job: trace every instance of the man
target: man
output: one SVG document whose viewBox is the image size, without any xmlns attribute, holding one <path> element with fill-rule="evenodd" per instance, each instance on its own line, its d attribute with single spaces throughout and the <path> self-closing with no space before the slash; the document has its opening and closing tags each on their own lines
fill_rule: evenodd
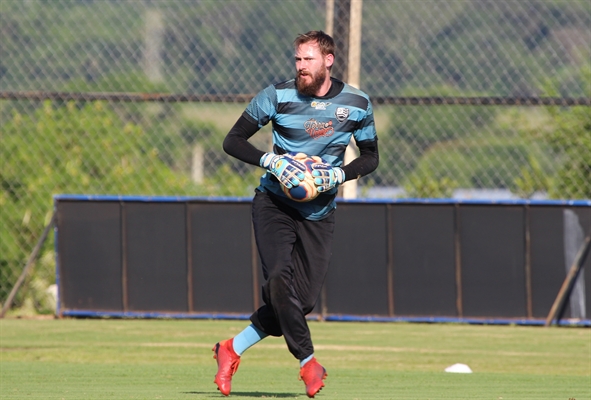
<svg viewBox="0 0 591 400">
<path fill-rule="evenodd" d="M 241 354 L 251 346 L 269 335 L 284 336 L 288 349 L 300 362 L 300 377 L 305 382 L 307 396 L 312 398 L 324 385 L 326 371 L 316 360 L 306 317 L 313 309 L 319 296 L 329 265 L 334 227 L 335 198 L 340 184 L 346 181 L 359 178 L 375 170 L 378 165 L 378 152 L 372 105 L 367 94 L 329 76 L 335 58 L 333 38 L 321 31 L 312 31 L 298 36 L 294 42 L 296 75 L 295 79 L 269 86 L 256 95 L 224 140 L 223 147 L 227 153 L 247 163 L 263 167 L 267 172 L 262 176 L 253 200 L 252 215 L 255 236 L 265 279 L 262 295 L 265 304 L 252 314 L 250 326 L 233 338 L 219 342 L 213 348 L 219 369 L 214 381 L 223 395 L 230 395 L 232 377 L 238 368 Z M 297 186 L 303 179 L 304 166 L 287 153 L 303 153 L 322 157 L 326 163 L 315 164 L 313 171 L 319 196 L 309 202 L 296 202 L 286 197 L 280 186 Z M 254 147 L 248 139 L 269 122 L 273 124 L 273 152 L 265 152 Z M 343 167 L 344 152 L 352 136 L 360 151 L 360 156 Z"/>
</svg>

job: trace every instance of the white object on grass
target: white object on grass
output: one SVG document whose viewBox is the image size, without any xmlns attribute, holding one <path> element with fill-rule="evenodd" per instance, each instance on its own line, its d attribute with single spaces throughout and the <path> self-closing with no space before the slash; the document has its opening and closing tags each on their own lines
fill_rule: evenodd
<svg viewBox="0 0 591 400">
<path fill-rule="evenodd" d="M 455 365 L 450 366 L 445 369 L 445 372 L 456 373 L 472 373 L 472 371 L 468 365 L 459 363 L 453 364 Z"/>
</svg>

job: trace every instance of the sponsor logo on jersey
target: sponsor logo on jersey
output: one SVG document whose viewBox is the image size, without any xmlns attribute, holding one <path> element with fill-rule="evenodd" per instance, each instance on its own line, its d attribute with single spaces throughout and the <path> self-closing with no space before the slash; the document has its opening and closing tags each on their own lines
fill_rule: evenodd
<svg viewBox="0 0 591 400">
<path fill-rule="evenodd" d="M 333 103 L 327 102 L 312 101 L 311 103 L 311 107 L 315 108 L 317 110 L 326 110 L 328 106 L 329 106 Z"/>
<path fill-rule="evenodd" d="M 349 114 L 349 109 L 344 107 L 338 107 L 336 110 L 335 115 L 339 123 L 343 122 L 344 121 L 348 118 Z"/>
<path fill-rule="evenodd" d="M 324 122 L 318 121 L 314 119 L 310 119 L 304 123 L 304 127 L 305 131 L 309 134 L 311 138 L 316 139 L 322 137 L 328 137 L 334 135 L 334 129 L 332 121 Z"/>
</svg>

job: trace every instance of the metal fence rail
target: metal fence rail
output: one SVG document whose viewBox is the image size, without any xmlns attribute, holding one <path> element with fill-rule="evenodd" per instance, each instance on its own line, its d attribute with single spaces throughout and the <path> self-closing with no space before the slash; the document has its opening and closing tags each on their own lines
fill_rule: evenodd
<svg viewBox="0 0 591 400">
<path fill-rule="evenodd" d="M 87 0 L 5 1 L 0 9 L 0 228 L 0 301 L 6 298 L 52 213 L 52 194 L 63 193 L 187 196 L 250 196 L 262 171 L 229 158 L 221 149 L 222 140 L 252 96 L 268 84 L 293 77 L 293 40 L 297 34 L 312 29 L 332 30 L 338 44 L 336 76 L 346 80 L 347 10 L 355 0 L 295 0 L 287 2 L 225 0 L 177 1 L 141 0 L 99 1 Z M 591 8 L 587 0 L 424 0 L 419 2 L 364 0 L 362 6 L 360 85 L 373 99 L 380 146 L 380 169 L 359 181 L 357 196 L 363 198 L 396 197 L 533 198 L 591 199 Z M 47 308 L 45 290 L 53 281 L 52 243 L 46 243 L 34 274 L 16 299 L 17 305 L 40 309 Z M 271 146 L 268 126 L 251 139 L 262 149 Z"/>
<path fill-rule="evenodd" d="M 100 92 L 96 93 L 88 92 L 62 92 L 0 91 L 0 99 L 13 100 L 38 100 L 71 101 L 98 101 L 102 100 L 112 102 L 161 102 L 168 103 L 201 102 L 241 103 L 250 101 L 255 94 L 221 95 L 175 94 L 151 93 L 118 93 Z M 591 98 L 584 97 L 578 98 L 552 97 L 437 97 L 430 96 L 419 97 L 373 96 L 372 103 L 376 105 L 485 105 L 554 106 L 591 106 Z"/>
</svg>

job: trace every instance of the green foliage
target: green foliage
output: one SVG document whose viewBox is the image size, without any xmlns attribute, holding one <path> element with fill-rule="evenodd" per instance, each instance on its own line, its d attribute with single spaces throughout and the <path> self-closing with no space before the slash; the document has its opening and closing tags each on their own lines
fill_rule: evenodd
<svg viewBox="0 0 591 400">
<path fill-rule="evenodd" d="M 232 197 L 239 196 L 249 197 L 254 195 L 254 189 L 258 186 L 260 177 L 263 173 L 261 169 L 257 168 L 250 169 L 250 171 L 241 175 L 234 172 L 228 164 L 223 164 L 213 175 L 205 178 L 203 185 L 208 193 L 215 193 L 216 196 L 228 196 Z"/>
<path fill-rule="evenodd" d="M 473 135 L 495 119 L 495 115 L 498 111 L 491 107 L 475 106 L 430 106 L 426 107 L 404 106 L 392 107 L 388 132 L 380 133 L 380 147 L 397 149 L 395 155 L 384 155 L 392 159 L 379 165 L 377 174 L 383 176 L 391 174 L 392 170 L 396 171 L 396 175 L 401 177 L 401 182 L 387 182 L 383 177 L 381 182 L 389 184 L 401 184 L 404 180 L 417 166 L 421 157 L 427 154 L 433 147 L 443 143 L 469 140 Z M 465 97 L 475 96 L 479 94 L 463 92 L 450 86 L 440 86 L 435 90 L 443 96 L 456 97 Z M 401 95 L 416 96 L 428 96 L 429 89 L 405 92 Z"/>
<path fill-rule="evenodd" d="M 533 158 L 537 159 L 541 170 L 545 173 L 552 170 L 552 160 L 549 154 L 549 147 L 535 143 L 535 135 L 541 138 L 540 132 L 546 132 L 549 118 L 546 113 L 539 114 L 531 109 L 519 109 L 515 108 L 503 109 L 480 106 L 453 106 L 417 107 L 397 107 L 393 112 L 389 137 L 396 142 L 395 148 L 400 149 L 393 167 L 402 172 L 402 183 L 408 194 L 414 197 L 449 197 L 455 188 L 503 188 L 523 172 Z M 450 87 L 444 87 L 437 90 L 447 96 L 465 97 L 478 96 L 473 93 L 463 93 Z M 491 132 L 483 136 L 482 132 Z"/>
<path fill-rule="evenodd" d="M 578 199 L 591 199 L 591 113 L 588 107 L 573 107 L 566 110 L 561 110 L 555 114 L 557 128 L 548 138 L 552 146 L 562 153 L 562 161 L 550 190 L 551 197 L 555 198 Z"/>
<path fill-rule="evenodd" d="M 121 1 L 45 1 L 34 0 L 23 5 L 15 1 L 3 2 L 0 24 L 3 39 L 0 44 L 0 85 L 15 90 L 32 90 L 31 86 L 48 90 L 62 90 L 66 87 L 83 89 L 86 83 L 103 91 L 117 91 L 117 87 L 125 86 L 127 91 L 140 92 L 149 91 L 140 82 L 125 77 L 144 74 L 142 49 L 146 39 L 146 12 L 156 12 L 165 23 L 162 38 L 161 60 L 167 77 L 164 90 L 177 93 L 253 93 L 261 89 L 260 83 L 286 79 L 293 75 L 293 66 L 285 60 L 292 59 L 291 39 L 300 32 L 302 26 L 320 26 L 323 22 L 323 5 L 313 0 L 300 0 L 295 3 L 286 2 L 280 7 L 271 7 L 264 1 L 220 2 L 216 1 L 184 2 L 153 2 L 149 0 Z M 254 20 L 265 25 L 266 29 L 263 33 L 252 25 Z M 259 68 L 263 62 L 268 68 Z M 286 11 L 291 18 L 285 19 Z M 101 79 L 107 75 L 112 79 Z"/>
<path fill-rule="evenodd" d="M 7 167 L 3 172 L 3 181 L 18 182 L 21 187 L 31 193 L 64 193 L 74 191 L 81 193 L 159 194 L 179 192 L 190 182 L 186 178 L 173 175 L 158 159 L 156 150 L 147 146 L 143 129 L 138 125 L 123 122 L 105 103 L 98 102 L 80 106 L 73 102 L 56 107 L 47 101 L 33 117 L 15 115 L 12 121 L 5 125 L 2 150 Z M 36 176 L 22 175 L 25 171 L 39 171 Z M 168 182 L 163 187 L 159 184 L 163 182 Z"/>
<path fill-rule="evenodd" d="M 512 109 L 500 114 L 497 123 L 500 130 L 514 132 L 528 145 L 528 151 L 525 160 L 517 166 L 520 170 L 512 169 L 512 178 L 508 176 L 509 187 L 515 194 L 522 198 L 530 198 L 537 193 L 548 193 L 552 184 L 552 176 L 556 173 L 557 167 L 556 160 L 558 156 L 546 142 L 545 137 L 555 129 L 555 122 L 546 108 L 533 108 L 521 107 Z"/>
<path fill-rule="evenodd" d="M 57 300 L 57 287 L 55 284 L 55 251 L 47 248 L 50 246 L 44 246 L 46 249 L 42 256 L 36 261 L 34 273 L 30 274 L 26 279 L 24 284 L 20 290 L 20 294 L 18 314 L 24 317 L 35 316 L 40 314 L 45 315 L 55 315 Z"/>
<path fill-rule="evenodd" d="M 136 47 L 141 44 L 143 29 L 143 21 L 141 16 L 145 8 L 140 2 L 109 2 L 107 8 L 103 2 L 60 2 L 56 1 L 44 2 L 34 1 L 26 3 L 8 1 L 2 3 L 2 12 L 0 18 L 3 39 L 0 43 L 0 66 L 7 74 L 0 74 L 0 85 L 17 90 L 30 90 L 34 88 L 57 89 L 72 79 L 83 78 L 89 80 L 98 74 L 116 74 L 122 71 L 139 70 Z M 120 30 L 114 29 L 116 25 L 123 27 L 132 35 L 122 35 Z M 81 25 L 84 29 L 71 29 Z"/>
<path fill-rule="evenodd" d="M 412 174 L 408 179 L 404 186 L 407 197 L 412 198 L 452 198 L 453 190 L 458 187 L 457 182 L 447 177 L 443 177 L 439 179 L 434 178 L 432 173 L 427 172 L 425 173 Z"/>
<path fill-rule="evenodd" d="M 5 298 L 45 226 L 49 221 L 53 209 L 52 195 L 63 193 L 137 195 L 190 195 L 201 196 L 224 195 L 250 195 L 256 182 L 254 172 L 247 181 L 227 166 L 213 166 L 200 186 L 191 181 L 187 172 L 172 169 L 161 157 L 159 148 L 142 126 L 121 119 L 115 109 L 102 102 L 82 104 L 71 102 L 59 105 L 46 102 L 33 113 L 26 115 L 15 112 L 10 120 L 5 123 L 0 134 L 0 158 L 3 162 L 0 178 L 0 219 L 2 227 L 0 231 L 0 298 Z M 165 143 L 172 160 L 187 148 L 187 141 L 194 141 L 181 135 L 188 131 L 182 131 L 176 143 Z M 42 278 L 50 283 L 54 277 L 51 266 L 46 265 L 52 278 Z M 50 242 L 45 248 L 51 248 Z"/>
<path fill-rule="evenodd" d="M 123 104 L 108 104 L 103 102 L 58 104 L 46 102 L 36 109 L 33 103 L 20 106 L 27 114 L 19 113 L 17 108 L 3 107 L 0 112 L 7 117 L 12 113 L 0 132 L 0 158 L 3 162 L 0 178 L 1 187 L 0 196 L 0 299 L 6 297 L 50 217 L 53 209 L 52 196 L 61 193 L 134 195 L 251 196 L 261 173 L 260 168 L 240 166 L 244 169 L 239 171 L 222 153 L 221 144 L 224 135 L 212 123 L 187 120 L 179 125 L 178 118 L 169 118 L 177 112 L 166 105 L 148 104 L 140 107 Z M 40 288 L 54 282 L 54 262 L 47 262 L 53 244 L 51 234 L 50 239 L 43 249 L 43 259 L 25 290 L 20 290 L 16 305 L 27 305 L 40 311 L 47 310 L 46 302 L 39 300 L 47 295 Z M 190 180 L 191 158 L 194 147 L 202 148 L 204 155 L 203 165 L 204 173 L 203 181 L 198 184 Z M 155 118 L 161 118 L 158 124 L 149 123 Z M 128 122 L 136 119 L 142 123 Z"/>
<path fill-rule="evenodd" d="M 133 92 L 139 87 L 143 93 L 161 93 L 167 91 L 166 84 L 158 83 L 151 82 L 140 70 L 131 70 L 123 73 L 99 74 L 87 69 L 85 78 L 80 77 L 72 79 L 63 85 L 63 90 L 69 92 L 80 92 L 84 93 L 91 92 L 107 92 L 126 93 Z"/>
<path fill-rule="evenodd" d="M 493 107 L 473 106 L 450 106 L 427 106 L 423 107 L 405 106 L 395 107 L 392 112 L 390 129 L 389 134 L 393 136 L 415 144 L 421 149 L 427 148 L 435 142 L 444 141 L 468 137 L 476 130 L 493 120 L 497 111 Z M 451 86 L 443 85 L 431 89 L 409 90 L 402 92 L 402 96 L 416 97 L 429 96 L 429 92 L 433 90 L 445 97 L 479 97 L 480 93 L 462 91 Z"/>
<path fill-rule="evenodd" d="M 551 107 L 549 112 L 553 119 L 555 129 L 547 132 L 544 137 L 558 155 L 557 159 L 560 163 L 549 190 L 550 196 L 554 198 L 573 199 L 591 199 L 591 113 L 589 107 L 575 107 L 563 108 Z M 576 78 L 582 85 L 587 96 L 591 96 L 591 64 L 588 63 L 578 69 Z M 550 95 L 556 95 L 562 90 L 564 82 L 563 76 L 559 76 L 554 79 L 548 80 L 544 90 Z"/>
<path fill-rule="evenodd" d="M 547 175 L 536 158 L 529 156 L 529 165 L 523 166 L 521 169 L 521 175 L 514 179 L 514 184 L 515 186 L 514 191 L 520 198 L 530 198 L 537 192 L 547 192 L 548 188 L 552 186 L 552 181 L 551 176 Z"/>
<path fill-rule="evenodd" d="M 161 58 L 166 72 L 166 89 L 172 92 L 223 93 L 255 93 L 266 83 L 293 77 L 291 40 L 299 33 L 324 26 L 325 1 L 301 0 L 281 3 L 281 7 L 269 7 L 268 1 L 237 1 L 161 2 L 148 0 L 112 1 L 31 0 L 25 2 L 4 0 L 0 21 L 2 40 L 0 44 L 0 86 L 16 90 L 61 90 L 71 82 L 96 82 L 101 77 L 143 73 L 143 48 L 146 38 L 146 12 L 157 12 L 164 23 Z M 450 84 L 460 89 L 475 88 L 488 95 L 536 94 L 540 90 L 536 83 L 572 59 L 589 58 L 588 49 L 577 50 L 559 40 L 566 35 L 586 37 L 590 23 L 588 0 L 532 0 L 520 2 L 488 2 L 473 1 L 436 2 L 420 6 L 412 2 L 367 2 L 363 4 L 364 25 L 373 27 L 363 31 L 362 85 L 370 95 L 400 95 L 404 90 L 425 88 L 432 94 L 438 94 L 439 85 Z M 571 96 L 583 95 L 576 85 L 568 86 Z M 374 28 L 388 26 L 387 41 L 380 30 Z M 116 91 L 107 80 L 101 90 Z M 145 91 L 139 81 L 130 91 Z M 345 54 L 337 54 L 337 63 L 346 58 Z"/>
<path fill-rule="evenodd" d="M 591 113 L 588 107 L 547 107 L 549 108 L 529 110 L 523 109 L 516 110 L 512 113 L 504 113 L 500 126 L 505 129 L 513 129 L 528 141 L 530 149 L 526 164 L 522 165 L 519 173 L 514 180 L 512 189 L 522 197 L 529 197 L 536 192 L 546 192 L 551 198 L 570 199 L 591 199 Z M 585 90 L 587 95 L 591 94 L 591 66 L 585 65 L 577 70 L 577 74 L 573 75 L 571 70 L 570 77 L 574 77 Z M 564 85 L 564 76 L 560 75 L 546 82 L 544 89 L 547 95 L 559 97 Z"/>
<path fill-rule="evenodd" d="M 384 40 L 380 35 L 367 39 L 364 35 L 362 69 L 365 73 L 362 79 L 364 88 L 372 95 L 399 95 L 406 90 L 428 89 L 430 95 L 440 95 L 438 85 L 449 84 L 461 90 L 477 88 L 486 95 L 499 95 L 503 96 L 539 94 L 538 82 L 547 76 L 548 72 L 557 70 L 573 56 L 571 45 L 564 45 L 560 36 L 588 37 L 588 27 L 591 23 L 588 0 L 551 0 L 507 2 L 474 1 L 430 1 L 426 7 L 416 6 L 421 3 L 400 1 L 390 4 L 393 13 L 384 12 L 383 2 L 364 2 L 364 24 L 369 20 L 376 26 L 389 26 L 388 40 Z M 573 57 L 585 60 L 590 56 L 588 44 L 581 44 L 579 50 L 581 54 Z M 569 96 L 584 95 L 576 85 L 570 85 Z M 384 84 L 383 71 L 387 71 L 389 84 Z M 572 76 L 564 70 L 560 72 Z"/>
<path fill-rule="evenodd" d="M 415 196 L 432 193 L 447 194 L 450 190 L 424 190 L 420 188 L 440 188 L 444 178 L 451 179 L 446 183 L 461 187 L 490 188 L 507 187 L 520 197 L 528 198 L 537 193 L 548 193 L 552 198 L 583 199 L 591 198 L 591 114 L 588 107 L 549 108 L 529 107 L 514 107 L 492 110 L 486 107 L 457 107 L 449 106 L 427 111 L 424 107 L 418 110 L 399 107 L 392 114 L 393 122 L 386 141 L 396 143 L 393 147 L 398 149 L 398 154 L 392 164 L 407 191 Z M 591 67 L 585 66 L 578 70 L 577 81 L 591 94 Z M 559 92 L 563 86 L 564 76 L 560 75 L 556 79 L 549 81 L 544 89 L 547 95 L 560 96 Z M 480 131 L 487 131 L 491 134 L 482 138 Z"/>
<path fill-rule="evenodd" d="M 530 193 L 520 192 L 528 197 L 536 191 L 547 191 L 548 180 L 543 178 L 553 170 L 553 162 L 548 147 L 541 144 L 535 145 L 532 141 L 513 135 L 508 135 L 506 131 L 501 134 L 494 135 L 480 139 L 467 139 L 455 141 L 443 142 L 436 144 L 423 154 L 414 171 L 408 175 L 405 181 L 405 188 L 414 186 L 414 184 L 426 180 L 428 176 L 431 181 L 453 183 L 452 188 L 504 188 L 506 182 L 514 182 L 516 176 L 522 178 L 509 187 L 511 189 L 534 190 Z M 535 185 L 536 185 L 528 188 L 527 184 Z M 535 176 L 537 181 L 531 181 Z M 525 177 L 529 174 L 531 179 Z"/>
</svg>

